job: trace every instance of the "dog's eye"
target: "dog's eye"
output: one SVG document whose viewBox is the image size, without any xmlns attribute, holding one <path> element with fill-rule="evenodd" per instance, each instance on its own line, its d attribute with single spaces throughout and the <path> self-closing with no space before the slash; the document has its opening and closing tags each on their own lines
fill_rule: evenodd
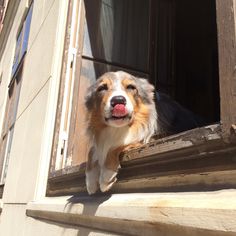
<svg viewBox="0 0 236 236">
<path fill-rule="evenodd" d="M 128 84 L 126 88 L 129 90 L 135 90 L 136 88 L 133 84 L 129 84 L 129 86 Z"/>
<path fill-rule="evenodd" d="M 97 92 L 105 91 L 109 89 L 108 88 L 107 84 L 103 84 L 101 85 L 97 88 Z"/>
</svg>

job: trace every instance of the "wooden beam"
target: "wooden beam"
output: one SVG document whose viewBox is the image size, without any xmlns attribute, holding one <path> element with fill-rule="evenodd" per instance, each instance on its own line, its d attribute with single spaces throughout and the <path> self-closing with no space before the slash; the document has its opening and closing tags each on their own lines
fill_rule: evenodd
<svg viewBox="0 0 236 236">
<path fill-rule="evenodd" d="M 137 236 L 150 235 L 148 236 L 157 235 L 162 236 L 166 235 L 185 236 L 192 235 L 190 236 L 195 236 L 199 235 L 204 236 L 232 236 L 236 233 L 232 231 L 226 231 L 222 226 L 222 230 L 214 229 L 214 225 L 210 228 L 192 227 L 187 225 L 173 224 L 168 223 L 158 222 L 158 218 L 154 219 L 151 221 L 134 220 L 113 218 L 107 217 L 96 216 L 88 214 L 80 214 L 60 212 L 39 210 L 34 210 L 28 209 L 26 212 L 26 216 L 45 221 L 52 224 L 63 224 L 63 226 L 81 227 L 85 227 L 92 230 L 99 230 L 108 233 L 116 233 L 120 235 L 124 235 L 129 236 L 133 235 Z M 217 218 L 216 212 L 212 211 L 212 217 Z M 222 225 L 225 224 L 221 218 Z M 192 213 L 194 214 L 194 209 L 192 209 Z M 228 214 L 232 213 L 229 210 Z M 202 214 L 203 219 L 205 214 Z"/>
<path fill-rule="evenodd" d="M 160 140 L 156 140 L 138 149 L 131 150 L 124 154 L 121 160 L 121 168 L 118 175 L 118 180 L 111 192 L 132 192 L 173 191 L 214 190 L 224 188 L 236 188 L 236 147 L 234 143 L 229 144 L 218 134 L 219 126 L 214 124 L 213 126 L 205 127 L 195 130 L 191 130 L 177 135 Z M 67 194 L 72 194 L 80 192 L 86 192 L 85 181 L 84 168 L 74 167 L 75 172 L 69 169 L 61 170 L 58 174 L 57 172 L 50 176 L 48 183 L 48 195 L 51 196 Z"/>
<path fill-rule="evenodd" d="M 219 65 L 220 88 L 221 104 L 221 121 L 223 125 L 223 130 L 226 137 L 230 132 L 232 124 L 236 124 L 236 60 L 235 23 L 235 0 L 216 0 L 218 39 Z"/>
</svg>

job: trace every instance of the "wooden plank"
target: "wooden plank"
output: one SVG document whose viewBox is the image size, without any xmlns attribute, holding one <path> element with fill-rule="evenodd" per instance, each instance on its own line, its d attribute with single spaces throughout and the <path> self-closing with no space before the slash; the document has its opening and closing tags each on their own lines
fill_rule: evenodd
<svg viewBox="0 0 236 236">
<path fill-rule="evenodd" d="M 25 211 L 28 217 L 32 217 L 39 220 L 48 221 L 52 224 L 61 224 L 74 227 L 85 227 L 91 229 L 100 230 L 107 233 L 116 233 L 120 235 L 133 236 L 140 236 L 147 235 L 151 236 L 157 235 L 162 236 L 166 235 L 185 236 L 189 235 L 196 236 L 200 235 L 205 236 L 232 236 L 236 233 L 232 230 L 226 231 L 224 227 L 216 228 L 210 226 L 206 228 L 207 227 L 195 227 L 189 226 L 185 222 L 181 224 L 175 224 L 165 223 L 167 220 L 163 222 L 161 220 L 157 219 L 151 221 L 135 220 L 124 219 L 96 216 L 92 215 L 91 212 L 86 214 L 80 214 L 50 211 L 38 210 L 33 210 L 29 209 Z M 208 218 L 204 214 L 204 212 L 199 214 L 197 210 L 192 209 L 192 212 L 197 213 L 201 217 Z M 212 213 L 212 217 L 219 218 L 214 215 Z M 220 219 L 220 222 L 224 222 L 224 220 Z M 219 209 L 218 213 L 219 215 L 221 211 Z M 229 210 L 227 216 L 231 213 Z M 183 210 L 181 207 L 181 211 Z"/>
<path fill-rule="evenodd" d="M 170 136 L 160 139 L 157 137 L 153 137 L 153 140 L 149 143 L 138 148 L 130 150 L 123 154 L 122 155 L 122 160 L 125 161 L 133 160 L 154 155 L 158 158 L 158 155 L 162 153 L 173 152 L 180 150 L 187 151 L 184 149 L 193 147 L 197 149 L 198 146 L 202 146 L 206 145 L 206 147 L 212 144 L 215 145 L 215 149 L 219 143 L 219 145 L 224 146 L 224 142 L 222 142 L 221 131 L 221 126 L 218 124 L 212 125 L 191 130 L 185 131 L 185 132 Z M 154 139 L 157 138 L 157 140 Z"/>
<path fill-rule="evenodd" d="M 207 172 L 203 172 L 188 174 L 176 174 L 163 176 L 133 179 L 129 179 L 125 180 L 119 179 L 117 183 L 113 186 L 112 190 L 107 193 L 99 193 L 95 195 L 99 195 L 106 196 L 107 194 L 122 193 L 137 193 L 170 192 L 181 192 L 204 191 L 212 191 L 226 189 L 236 189 L 236 183 L 235 181 L 236 177 L 236 170 L 225 170 L 223 171 Z M 56 196 L 76 194 L 83 194 L 87 197 L 87 190 L 86 192 L 85 182 L 79 182 L 78 179 L 71 179 L 67 182 L 70 184 L 64 184 L 62 180 L 61 186 L 57 185 L 56 187 L 52 184 L 47 194 L 49 196 Z"/>
<path fill-rule="evenodd" d="M 219 64 L 220 84 L 221 108 L 221 121 L 223 125 L 223 130 L 225 135 L 228 135 L 230 133 L 231 125 L 236 123 L 236 66 L 236 59 L 235 24 L 235 0 L 216 0 L 217 15 L 218 37 Z"/>
<path fill-rule="evenodd" d="M 113 193 L 138 192 L 180 192 L 213 191 L 218 190 L 236 188 L 236 182 L 235 180 L 236 176 L 236 170 L 225 170 L 223 171 L 203 172 L 188 174 L 177 174 L 164 176 L 144 178 L 129 180 L 121 180 L 117 182 L 112 190 Z"/>
<path fill-rule="evenodd" d="M 145 147 L 125 153 L 121 160 L 121 168 L 118 175 L 118 182 L 114 187 L 112 191 L 119 192 L 152 191 L 179 189 L 191 190 L 198 189 L 216 189 L 224 187 L 236 187 L 236 180 L 231 176 L 235 176 L 236 164 L 236 147 L 234 143 L 230 144 L 224 142 L 224 139 L 219 137 L 217 131 L 220 126 L 217 125 L 207 129 L 201 128 L 202 132 L 196 132 L 196 130 L 188 131 L 182 134 L 166 138 L 175 143 L 178 139 L 188 143 L 184 149 L 181 142 L 177 145 L 169 145 L 165 142 L 160 144 L 158 140 L 153 143 L 151 147 Z M 85 183 L 84 168 L 77 172 L 64 172 L 64 176 L 54 175 L 49 181 L 48 195 L 60 195 L 66 193 L 86 192 Z M 209 179 L 215 179 L 212 181 L 202 182 Z M 159 181 L 161 179 L 164 181 Z"/>
<path fill-rule="evenodd" d="M 83 40 L 84 25 L 85 19 L 84 1 L 81 1 L 81 5 L 79 9 L 80 13 L 80 19 L 78 20 L 79 24 L 78 28 L 77 29 L 78 31 L 76 37 L 78 37 L 76 44 L 77 49 L 76 60 L 76 64 L 71 67 L 75 66 L 74 77 L 74 90 L 72 91 L 73 95 L 71 109 L 71 113 L 69 129 L 68 140 L 67 159 L 71 161 L 71 166 L 75 166 L 76 164 L 80 164 L 85 161 L 83 160 L 86 158 L 81 158 L 77 154 L 73 154 L 77 151 L 74 150 L 74 143 L 77 138 L 77 135 L 80 135 L 80 133 L 76 134 L 75 133 L 77 130 L 76 126 L 81 124 L 77 124 L 78 117 L 78 111 L 76 110 L 80 109 L 81 104 L 79 103 L 80 101 L 81 92 L 83 93 L 86 89 L 85 85 L 81 85 L 81 80 L 80 76 L 82 64 L 82 60 Z M 83 147 L 86 147 L 86 142 L 82 144 L 78 148 L 82 147 L 81 153 L 80 151 L 81 156 L 85 156 L 84 152 L 87 150 Z M 82 87 L 82 91 L 81 89 L 80 87 Z M 82 112 L 83 116 L 84 112 Z M 85 146 L 82 145 L 84 144 Z"/>
</svg>

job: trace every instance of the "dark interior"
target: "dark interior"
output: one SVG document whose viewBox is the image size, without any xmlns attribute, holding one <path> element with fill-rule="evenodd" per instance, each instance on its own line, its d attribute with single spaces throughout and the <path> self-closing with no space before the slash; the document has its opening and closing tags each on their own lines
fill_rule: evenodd
<svg viewBox="0 0 236 236">
<path fill-rule="evenodd" d="M 83 56 L 84 64 L 91 62 L 90 74 L 94 74 L 93 81 L 103 73 L 110 70 L 125 70 L 129 72 L 140 76 L 149 78 L 158 90 L 164 91 L 186 108 L 203 118 L 206 125 L 220 121 L 219 85 L 218 64 L 217 36 L 216 15 L 216 8 L 214 0 L 125 0 L 85 0 L 86 18 Z M 87 73 L 87 67 L 82 69 Z"/>
<path fill-rule="evenodd" d="M 220 121 L 219 86 L 218 63 L 217 36 L 216 11 L 215 1 L 211 0 L 200 0 L 196 1 L 184 0 L 160 0 L 155 3 L 155 7 L 153 13 L 155 25 L 155 33 L 153 37 L 155 42 L 155 49 L 153 75 L 158 89 L 166 92 L 170 95 L 182 105 L 202 117 L 206 123 L 214 123 Z"/>
</svg>

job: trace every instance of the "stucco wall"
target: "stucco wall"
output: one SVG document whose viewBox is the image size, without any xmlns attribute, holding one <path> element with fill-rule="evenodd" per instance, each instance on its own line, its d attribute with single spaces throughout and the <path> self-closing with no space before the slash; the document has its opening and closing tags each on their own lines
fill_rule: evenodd
<svg viewBox="0 0 236 236">
<path fill-rule="evenodd" d="M 0 218 L 0 235 L 18 236 L 23 235 L 33 235 L 30 233 L 26 234 L 24 231 L 26 223 L 30 223 L 26 216 L 25 211 L 27 203 L 45 195 L 50 154 L 56 108 L 57 96 L 59 85 L 60 73 L 60 69 L 62 58 L 67 7 L 68 1 L 56 0 L 40 0 L 34 2 L 33 13 L 29 38 L 28 51 L 25 59 L 22 77 L 22 84 L 12 146 L 11 150 L 10 159 L 3 197 L 1 201 L 3 208 Z M 3 54 L 0 58 L 0 75 L 2 72 L 2 82 L 0 86 L 0 127 L 2 127 L 7 97 L 8 85 L 10 81 L 16 38 L 21 23 L 26 12 L 28 1 L 24 0 L 20 2 Z"/>
</svg>

